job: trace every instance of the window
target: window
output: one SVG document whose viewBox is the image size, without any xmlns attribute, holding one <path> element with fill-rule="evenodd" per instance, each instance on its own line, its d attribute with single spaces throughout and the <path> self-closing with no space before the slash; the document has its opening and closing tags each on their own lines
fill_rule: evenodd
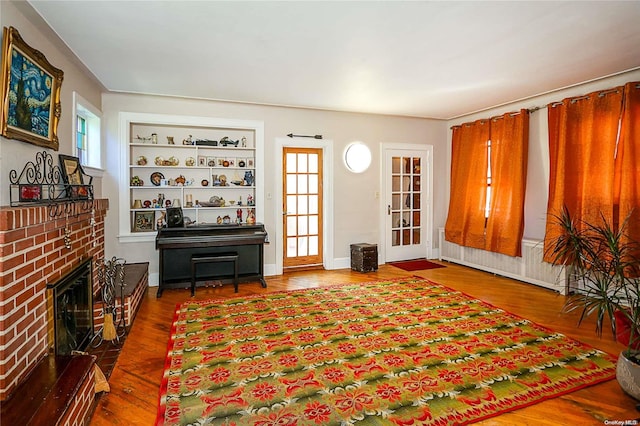
<svg viewBox="0 0 640 426">
<path fill-rule="evenodd" d="M 73 125 L 76 130 L 76 140 L 74 152 L 79 159 L 82 166 L 98 169 L 102 169 L 101 142 L 101 112 L 78 94 L 75 91 L 73 95 L 74 101 L 74 111 L 73 115 L 74 123 Z"/>
</svg>

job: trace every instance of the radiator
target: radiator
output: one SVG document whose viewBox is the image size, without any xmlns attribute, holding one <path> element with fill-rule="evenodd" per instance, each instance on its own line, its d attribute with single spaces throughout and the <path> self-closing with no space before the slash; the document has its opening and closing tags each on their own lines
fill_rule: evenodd
<svg viewBox="0 0 640 426">
<path fill-rule="evenodd" d="M 444 237 L 444 229 L 440 228 L 439 233 L 440 260 L 447 261 L 467 266 L 528 283 L 544 287 L 558 292 L 564 295 L 567 291 L 567 282 L 564 267 L 554 266 L 543 261 L 543 242 L 539 241 L 523 239 L 522 246 L 522 257 L 514 257 L 473 248 L 465 247 L 446 241 Z"/>
</svg>

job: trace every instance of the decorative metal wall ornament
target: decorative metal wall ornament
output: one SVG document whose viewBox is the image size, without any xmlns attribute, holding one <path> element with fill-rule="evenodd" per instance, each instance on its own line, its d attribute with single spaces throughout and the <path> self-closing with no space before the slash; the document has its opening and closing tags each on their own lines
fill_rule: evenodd
<svg viewBox="0 0 640 426">
<path fill-rule="evenodd" d="M 93 195 L 92 176 L 87 175 L 80 169 L 82 179 L 80 184 L 73 184 L 65 182 L 65 176 L 59 165 L 54 164 L 53 156 L 46 151 L 37 152 L 34 161 L 28 161 L 20 173 L 12 169 L 9 174 L 10 186 L 10 203 L 12 207 L 27 205 L 48 205 L 50 217 L 55 218 L 63 215 L 74 216 L 87 212 L 93 207 Z"/>
<path fill-rule="evenodd" d="M 321 135 L 298 135 L 290 133 L 290 134 L 286 135 L 291 138 L 295 137 L 304 138 L 323 139 L 323 136 Z"/>
</svg>

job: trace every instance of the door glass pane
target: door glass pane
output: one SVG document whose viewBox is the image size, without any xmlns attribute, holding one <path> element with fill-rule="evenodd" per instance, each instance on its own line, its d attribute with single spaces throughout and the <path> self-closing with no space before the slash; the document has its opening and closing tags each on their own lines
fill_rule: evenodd
<svg viewBox="0 0 640 426">
<path fill-rule="evenodd" d="M 303 194 L 308 193 L 307 176 L 308 175 L 298 175 L 298 192 L 299 194 Z"/>
<path fill-rule="evenodd" d="M 318 208 L 318 196 L 316 195 L 311 195 L 308 197 L 309 205 L 309 209 L 308 213 L 311 214 L 317 214 L 319 213 Z"/>
<path fill-rule="evenodd" d="M 308 214 L 308 196 L 304 195 L 299 195 L 298 198 L 298 214 L 299 214 L 303 215 Z"/>
<path fill-rule="evenodd" d="M 298 154 L 298 170 L 296 170 L 300 173 L 306 173 L 307 171 L 307 154 Z"/>
<path fill-rule="evenodd" d="M 401 181 L 399 176 L 393 176 L 392 179 L 392 192 L 397 192 L 401 190 L 401 186 L 400 183 Z"/>
<path fill-rule="evenodd" d="M 412 244 L 411 243 L 411 233 L 409 229 L 406 229 L 402 231 L 403 237 L 402 245 L 404 246 Z"/>
<path fill-rule="evenodd" d="M 415 157 L 417 158 L 413 158 L 413 173 L 416 174 L 420 174 L 421 169 L 421 165 L 420 161 L 421 161 L 420 157 Z"/>
<path fill-rule="evenodd" d="M 400 173 L 400 167 L 401 161 L 400 157 L 392 157 L 392 172 L 393 174 L 397 174 Z"/>
<path fill-rule="evenodd" d="M 289 214 L 293 214 L 293 215 L 297 214 L 297 197 L 294 195 L 288 195 L 287 198 L 287 213 Z"/>
<path fill-rule="evenodd" d="M 290 237 L 288 238 L 287 239 L 287 257 L 296 257 L 297 249 L 297 238 L 295 237 Z"/>
<path fill-rule="evenodd" d="M 304 235 L 308 234 L 308 225 L 307 216 L 299 216 L 298 219 L 298 235 Z"/>
<path fill-rule="evenodd" d="M 296 171 L 296 154 L 292 153 L 287 153 L 286 156 L 286 172 L 289 173 L 295 173 Z"/>
<path fill-rule="evenodd" d="M 392 213 L 392 226 L 395 228 L 401 228 L 400 213 L 394 212 L 396 213 Z"/>
<path fill-rule="evenodd" d="M 319 241 L 317 236 L 312 236 L 310 237 L 309 238 L 309 255 L 318 255 L 319 253 L 319 246 L 318 241 Z"/>
<path fill-rule="evenodd" d="M 318 168 L 318 155 L 316 154 L 309 154 L 308 157 L 308 172 L 311 173 L 318 173 L 319 169 Z"/>
<path fill-rule="evenodd" d="M 307 256 L 308 254 L 308 241 L 307 237 L 299 237 L 298 240 L 298 256 Z"/>
<path fill-rule="evenodd" d="M 318 226 L 318 216 L 314 215 L 310 216 L 308 216 L 309 220 L 309 234 L 314 235 L 314 234 L 318 234 L 319 229 Z"/>
<path fill-rule="evenodd" d="M 297 192 L 296 189 L 296 184 L 297 180 L 295 174 L 287 174 L 286 177 L 286 183 L 287 193 L 290 194 L 294 194 Z"/>
<path fill-rule="evenodd" d="M 399 210 L 400 208 L 400 203 L 401 201 L 400 194 L 393 194 L 392 197 L 392 210 Z"/>
<path fill-rule="evenodd" d="M 400 231 L 396 230 L 395 230 L 393 231 L 392 232 L 392 246 L 399 246 L 400 244 Z"/>
<path fill-rule="evenodd" d="M 287 235 L 296 235 L 296 216 L 288 216 L 286 221 L 287 225 Z"/>
<path fill-rule="evenodd" d="M 413 244 L 420 244 L 420 229 L 418 228 L 414 228 L 413 231 Z"/>
<path fill-rule="evenodd" d="M 411 206 L 411 197 L 409 193 L 405 192 L 403 192 L 402 195 L 403 204 L 403 208 L 410 208 Z"/>
<path fill-rule="evenodd" d="M 308 185 L 309 183 L 308 192 L 311 194 L 315 194 L 319 193 L 318 176 L 319 175 L 313 174 L 308 176 Z"/>
</svg>

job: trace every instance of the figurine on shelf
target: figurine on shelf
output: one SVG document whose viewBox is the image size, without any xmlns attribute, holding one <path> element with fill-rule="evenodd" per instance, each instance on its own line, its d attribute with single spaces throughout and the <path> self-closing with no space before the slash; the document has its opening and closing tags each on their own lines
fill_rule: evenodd
<svg viewBox="0 0 640 426">
<path fill-rule="evenodd" d="M 249 194 L 247 198 L 247 205 L 249 206 L 253 206 L 254 204 L 254 202 L 253 195 Z"/>
<path fill-rule="evenodd" d="M 163 228 L 165 226 L 165 222 L 166 212 L 162 211 L 159 218 L 157 219 L 156 224 L 157 229 Z"/>
<path fill-rule="evenodd" d="M 248 186 L 253 186 L 254 182 L 254 178 L 253 174 L 251 170 L 247 170 L 249 171 L 246 171 L 244 177 L 245 185 Z"/>
<path fill-rule="evenodd" d="M 237 214 L 236 223 L 241 224 L 242 222 L 242 213 L 243 215 L 242 209 L 237 209 L 236 214 Z"/>
<path fill-rule="evenodd" d="M 255 224 L 256 220 L 255 215 L 255 209 L 249 209 L 246 221 L 247 224 Z"/>
<path fill-rule="evenodd" d="M 191 136 L 190 134 L 188 138 L 183 140 L 183 145 L 193 145 L 192 136 L 192 134 Z"/>
<path fill-rule="evenodd" d="M 167 141 L 169 145 L 175 145 L 174 137 L 172 136 L 167 136 Z"/>
</svg>

